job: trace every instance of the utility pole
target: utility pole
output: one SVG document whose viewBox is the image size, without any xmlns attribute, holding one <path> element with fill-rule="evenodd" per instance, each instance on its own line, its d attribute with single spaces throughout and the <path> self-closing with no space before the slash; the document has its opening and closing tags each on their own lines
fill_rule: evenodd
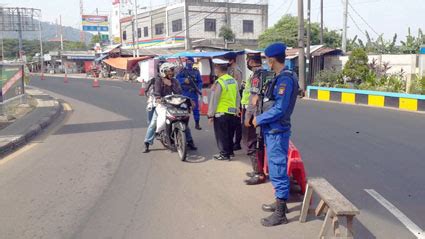
<svg viewBox="0 0 425 239">
<path fill-rule="evenodd" d="M 60 16 L 60 54 L 61 64 L 64 70 L 65 76 L 66 78 L 67 76 L 67 71 L 63 57 L 64 46 L 63 41 L 63 34 L 62 21 L 61 14 Z"/>
<path fill-rule="evenodd" d="M 324 25 L 324 19 L 323 12 L 324 14 L 323 4 L 323 0 L 320 0 L 320 4 L 321 20 L 320 36 L 320 44 L 323 45 L 324 43 L 323 37 Z"/>
<path fill-rule="evenodd" d="M 187 0 L 185 0 L 184 4 L 185 10 L 184 9 L 185 19 L 185 50 L 190 50 L 192 49 L 191 45 L 190 36 L 189 27 L 190 29 L 189 18 L 189 8 Z"/>
<path fill-rule="evenodd" d="M 134 38 L 133 45 L 135 53 L 135 56 L 139 57 L 138 40 L 138 31 L 137 14 L 138 16 L 137 7 L 137 0 L 134 0 L 134 19 L 133 17 L 134 25 L 134 30 L 133 35 L 134 33 Z"/>
<path fill-rule="evenodd" d="M 84 12 L 83 0 L 80 0 L 80 21 L 82 21 L 82 18 L 84 14 L 83 12 Z M 84 43 L 85 45 L 85 34 L 83 30 L 83 26 L 81 26 L 80 33 L 80 41 Z"/>
<path fill-rule="evenodd" d="M 19 59 L 23 61 L 23 45 L 22 40 L 23 42 L 22 29 L 22 23 L 21 10 L 18 8 L 16 8 L 17 12 L 18 20 L 18 36 L 19 54 Z"/>
<path fill-rule="evenodd" d="M 101 37 L 100 31 L 99 27 L 100 29 L 99 22 L 98 20 L 97 26 L 97 30 L 99 42 L 100 45 L 101 41 Z M 98 9 L 97 7 L 96 9 L 96 16 L 98 17 L 99 16 Z"/>
<path fill-rule="evenodd" d="M 2 33 L 1 38 L 1 51 L 2 51 L 1 56 L 1 58 L 2 56 L 1 61 L 4 61 L 4 40 L 3 39 L 4 37 L 2 32 L 1 35 Z"/>
<path fill-rule="evenodd" d="M 307 0 L 307 36 L 306 63 L 306 83 L 308 86 L 311 82 L 310 83 L 311 77 L 311 51 L 310 46 L 311 48 L 311 0 Z"/>
<path fill-rule="evenodd" d="M 60 16 L 60 21 L 59 19 L 60 25 L 60 46 L 62 52 L 63 50 L 63 31 L 62 27 L 61 14 Z"/>
<path fill-rule="evenodd" d="M 342 51 L 345 52 L 347 51 L 347 27 L 348 7 L 348 1 L 350 0 L 343 0 L 344 5 L 344 9 L 343 14 L 344 14 L 343 19 L 343 28 L 342 45 Z"/>
<path fill-rule="evenodd" d="M 40 70 L 43 75 L 44 71 L 44 57 L 43 50 L 42 35 L 41 18 L 40 16 L 39 23 L 39 35 L 40 51 L 40 58 L 39 63 L 40 61 L 40 68 L 41 66 Z"/>
<path fill-rule="evenodd" d="M 304 93 L 305 87 L 305 67 L 304 38 L 304 11 L 303 0 L 298 0 L 298 28 L 299 26 L 298 33 L 298 44 L 299 52 L 298 56 L 299 60 L 299 84 L 300 88 Z"/>
</svg>

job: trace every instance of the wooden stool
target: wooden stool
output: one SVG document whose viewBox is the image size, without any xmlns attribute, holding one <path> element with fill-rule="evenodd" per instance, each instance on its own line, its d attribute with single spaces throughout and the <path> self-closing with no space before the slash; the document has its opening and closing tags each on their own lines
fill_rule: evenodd
<svg viewBox="0 0 425 239">
<path fill-rule="evenodd" d="M 308 178 L 307 187 L 302 206 L 300 218 L 300 222 L 302 223 L 306 222 L 307 216 L 311 202 L 313 191 L 321 198 L 318 206 L 315 210 L 315 215 L 318 216 L 326 212 L 325 219 L 319 234 L 320 239 L 332 238 L 347 239 L 351 239 L 354 237 L 353 226 L 353 218 L 361 212 L 346 198 L 338 191 L 324 178 Z M 333 236 L 327 236 L 330 231 Z"/>
</svg>

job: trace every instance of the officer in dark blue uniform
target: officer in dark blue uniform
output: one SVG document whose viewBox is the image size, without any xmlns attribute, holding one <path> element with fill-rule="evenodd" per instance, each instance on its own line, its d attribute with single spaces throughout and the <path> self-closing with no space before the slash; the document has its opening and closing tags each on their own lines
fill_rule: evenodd
<svg viewBox="0 0 425 239">
<path fill-rule="evenodd" d="M 263 205 L 263 209 L 271 209 L 272 215 L 261 220 L 262 225 L 266 227 L 289 223 L 286 217 L 286 202 L 289 196 L 289 189 L 290 185 L 287 173 L 287 159 L 290 135 L 291 135 L 291 122 L 290 118 L 296 103 L 298 88 L 298 79 L 292 72 L 285 70 L 286 45 L 282 43 L 274 43 L 266 48 L 265 53 L 269 65 L 271 69 L 276 75 L 266 88 L 265 96 L 263 100 L 264 113 L 259 115 L 253 120 L 253 124 L 262 128 L 265 140 L 269 169 L 269 176 L 275 191 L 276 202 L 269 205 Z"/>
<path fill-rule="evenodd" d="M 199 104 L 199 97 L 202 93 L 201 92 L 203 85 L 202 79 L 199 70 L 193 67 L 194 61 L 194 57 L 187 57 L 185 67 L 177 74 L 176 78 L 179 82 L 183 92 L 183 95 L 192 99 L 194 102 L 193 112 L 195 121 L 195 128 L 198 130 L 202 130 L 199 123 L 200 119 Z"/>
</svg>

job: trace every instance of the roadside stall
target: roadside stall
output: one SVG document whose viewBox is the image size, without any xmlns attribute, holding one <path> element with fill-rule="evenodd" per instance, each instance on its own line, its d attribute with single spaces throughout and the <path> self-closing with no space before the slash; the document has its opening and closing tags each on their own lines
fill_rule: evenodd
<svg viewBox="0 0 425 239">
<path fill-rule="evenodd" d="M 103 60 L 104 63 L 111 67 L 112 70 L 116 71 L 116 75 L 117 77 L 121 77 L 125 80 L 136 80 L 138 76 L 139 69 L 139 65 L 138 62 L 148 59 L 152 58 L 152 56 L 146 56 L 142 57 L 123 57 L 111 58 Z"/>
</svg>

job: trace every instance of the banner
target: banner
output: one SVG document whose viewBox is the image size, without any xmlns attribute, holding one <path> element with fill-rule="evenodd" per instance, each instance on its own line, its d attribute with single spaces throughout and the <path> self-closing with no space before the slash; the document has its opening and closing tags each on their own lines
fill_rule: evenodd
<svg viewBox="0 0 425 239">
<path fill-rule="evenodd" d="M 1 87 L 0 102 L 3 102 L 14 97 L 24 94 L 23 68 L 24 67 L 21 65 L 0 65 L 1 77 L 0 79 Z"/>
<path fill-rule="evenodd" d="M 94 32 L 107 32 L 109 31 L 109 27 L 108 16 L 88 15 L 83 15 L 82 18 L 82 25 L 83 31 Z"/>
</svg>

